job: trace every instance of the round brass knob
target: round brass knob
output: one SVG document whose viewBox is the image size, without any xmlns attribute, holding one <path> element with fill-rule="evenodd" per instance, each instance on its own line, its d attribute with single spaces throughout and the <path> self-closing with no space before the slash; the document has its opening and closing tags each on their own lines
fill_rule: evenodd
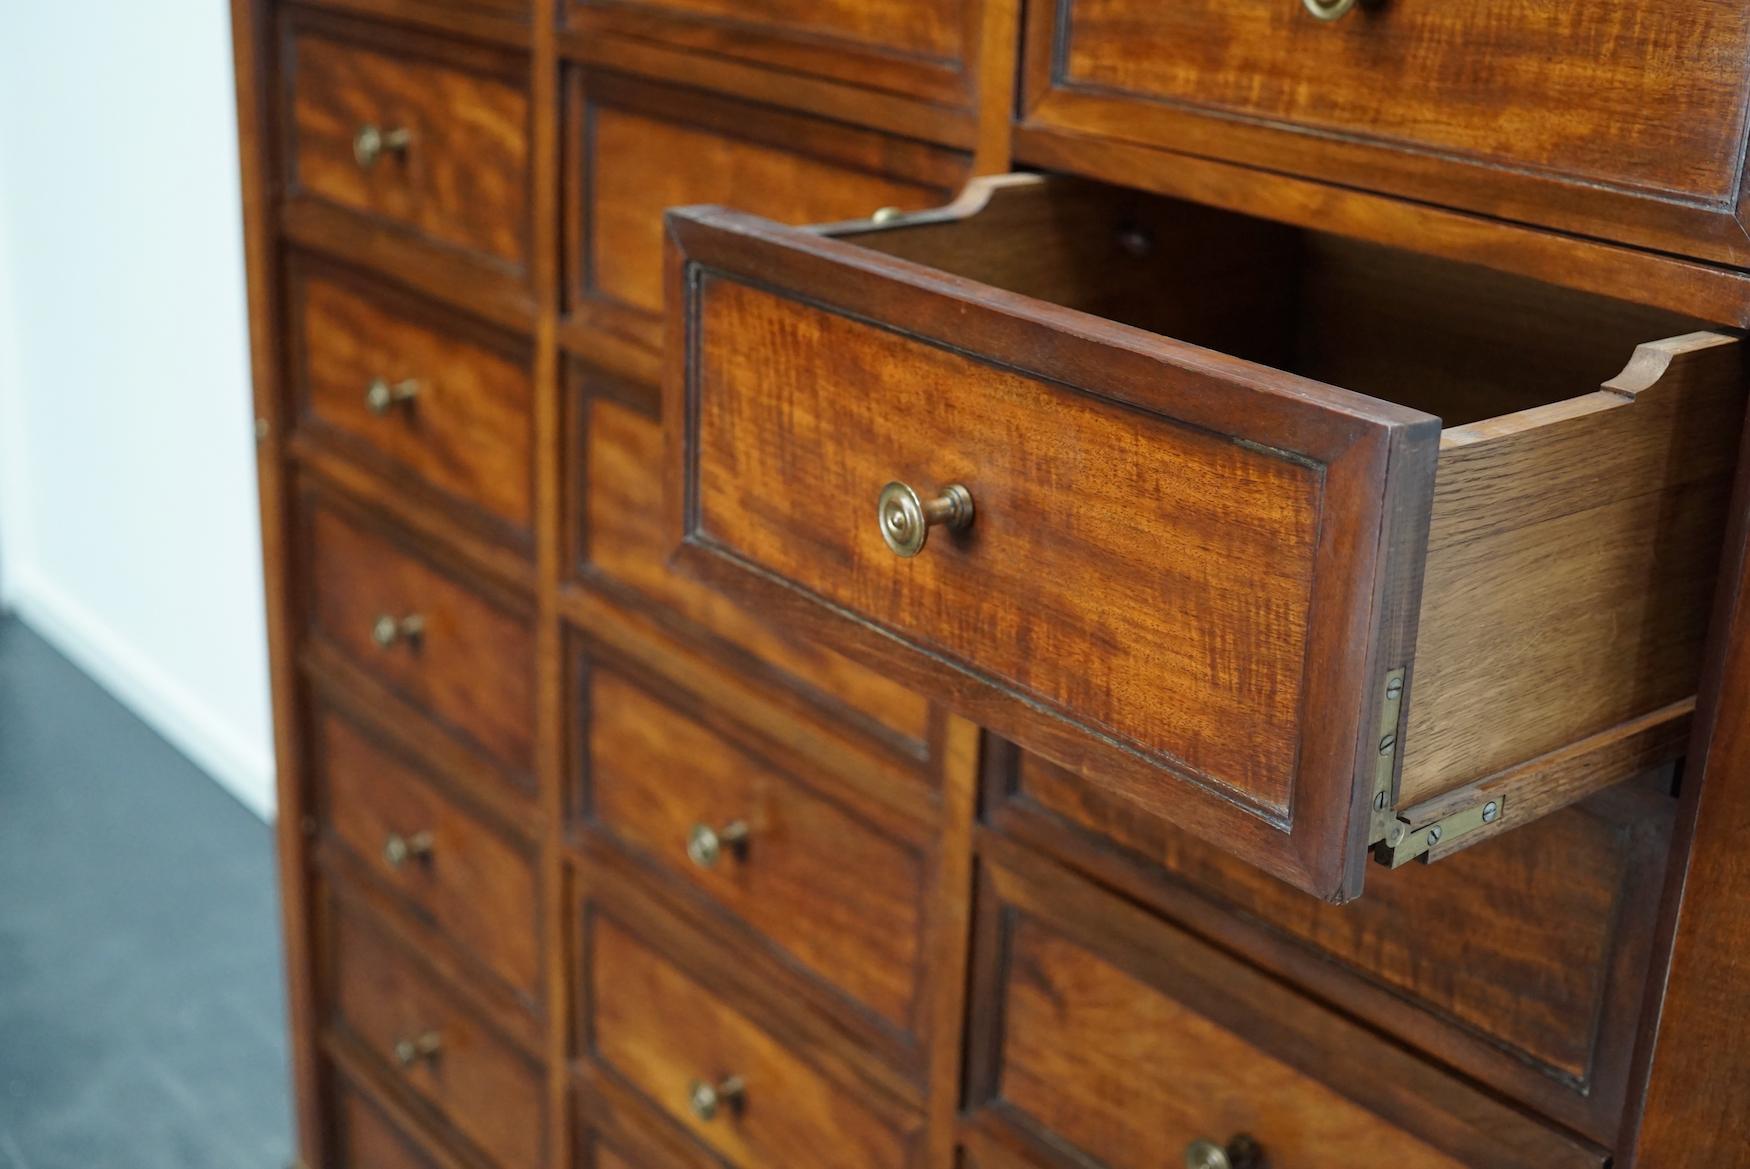
<svg viewBox="0 0 1750 1169">
<path fill-rule="evenodd" d="M 1187 1146 L 1184 1161 L 1186 1169 L 1262 1169 L 1264 1162 L 1261 1148 L 1249 1135 L 1239 1134 L 1230 1139 L 1225 1146 L 1203 1139 L 1195 1140 Z"/>
<path fill-rule="evenodd" d="M 725 1107 L 732 1110 L 741 1108 L 745 1093 L 745 1085 L 740 1076 L 729 1076 L 713 1084 L 704 1080 L 694 1080 L 689 1084 L 688 1101 L 690 1110 L 697 1119 L 707 1123 L 714 1120 Z"/>
<path fill-rule="evenodd" d="M 436 1030 L 427 1030 L 416 1036 L 404 1037 L 395 1042 L 393 1052 L 397 1063 L 404 1068 L 409 1068 L 423 1061 L 434 1061 L 441 1049 L 441 1038 Z"/>
<path fill-rule="evenodd" d="M 408 836 L 393 833 L 387 837 L 383 851 L 384 860 L 393 868 L 400 868 L 410 860 L 427 858 L 432 854 L 433 839 L 431 831 L 423 830 Z"/>
<path fill-rule="evenodd" d="M 396 405 L 411 405 L 419 393 L 420 383 L 413 378 L 394 383 L 378 376 L 372 379 L 366 389 L 365 403 L 371 413 L 378 416 L 387 415 Z"/>
<path fill-rule="evenodd" d="M 1303 0 L 1305 8 L 1315 17 L 1324 21 L 1335 21 L 1350 12 L 1356 5 L 1359 0 Z"/>
<path fill-rule="evenodd" d="M 705 869 L 714 868 L 725 851 L 740 852 L 745 845 L 750 830 L 744 821 L 734 821 L 717 830 L 704 823 L 694 824 L 688 834 L 687 855 L 696 866 Z"/>
<path fill-rule="evenodd" d="M 405 128 L 383 129 L 373 124 L 365 124 L 356 131 L 353 141 L 354 158 L 360 168 L 368 170 L 385 154 L 404 155 L 411 143 L 411 132 Z"/>
<path fill-rule="evenodd" d="M 949 484 L 933 499 L 925 502 L 913 488 L 901 481 L 887 483 L 880 494 L 878 505 L 878 522 L 884 541 L 895 554 L 906 559 L 915 556 L 924 548 L 930 527 L 941 525 L 952 531 L 962 531 L 971 524 L 974 514 L 973 500 L 968 489 L 960 484 Z"/>
<path fill-rule="evenodd" d="M 381 648 L 387 649 L 400 642 L 415 642 L 423 635 L 424 617 L 414 614 L 399 618 L 386 614 L 377 616 L 371 631 L 372 640 Z"/>
</svg>

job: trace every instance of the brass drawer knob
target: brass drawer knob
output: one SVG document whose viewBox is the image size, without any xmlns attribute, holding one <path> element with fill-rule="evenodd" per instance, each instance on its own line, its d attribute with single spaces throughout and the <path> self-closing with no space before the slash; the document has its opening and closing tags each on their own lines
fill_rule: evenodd
<svg viewBox="0 0 1750 1169">
<path fill-rule="evenodd" d="M 353 146 L 355 161 L 361 169 L 370 170 L 385 153 L 403 156 L 411 145 L 411 132 L 404 128 L 383 129 L 373 124 L 365 124 L 354 133 Z"/>
<path fill-rule="evenodd" d="M 425 622 L 421 615 L 415 614 L 397 618 L 388 614 L 378 616 L 373 624 L 371 632 L 372 639 L 379 647 L 387 649 L 401 642 L 415 643 L 423 636 Z"/>
<path fill-rule="evenodd" d="M 1305 8 L 1316 18 L 1323 21 L 1336 21 L 1356 7 L 1358 0 L 1303 0 Z"/>
<path fill-rule="evenodd" d="M 371 413 L 378 416 L 384 416 L 397 406 L 411 406 L 420 392 L 420 383 L 414 379 L 407 379 L 394 383 L 380 377 L 371 379 L 365 393 L 365 404 Z"/>
<path fill-rule="evenodd" d="M 399 869 L 411 860 L 429 858 L 433 849 L 433 834 L 426 829 L 407 836 L 392 833 L 386 839 L 383 851 L 384 860 L 393 868 Z"/>
<path fill-rule="evenodd" d="M 694 1116 L 702 1122 L 712 1122 L 724 1109 L 737 1110 L 742 1107 L 745 1095 L 745 1085 L 741 1077 L 732 1075 L 714 1083 L 703 1080 L 694 1080 L 689 1084 L 688 1099 L 689 1107 Z"/>
<path fill-rule="evenodd" d="M 404 1068 L 410 1068 L 423 1061 L 435 1061 L 441 1049 L 441 1038 L 436 1030 L 427 1030 L 417 1035 L 399 1039 L 394 1043 L 393 1053 L 398 1064 Z"/>
<path fill-rule="evenodd" d="M 898 556 L 908 558 L 915 556 L 924 548 L 930 528 L 941 524 L 951 531 L 962 531 L 972 523 L 974 512 L 972 497 L 966 487 L 958 483 L 945 486 L 934 499 L 925 502 L 912 487 L 896 480 L 887 484 L 881 491 L 878 504 L 878 520 L 881 533 L 888 547 Z"/>
<path fill-rule="evenodd" d="M 1245 1133 L 1231 1138 L 1225 1146 L 1205 1139 L 1194 1140 L 1187 1146 L 1184 1161 L 1186 1169 L 1262 1169 L 1264 1162 L 1262 1150 L 1255 1140 Z"/>
<path fill-rule="evenodd" d="M 734 821 L 716 829 L 705 823 L 694 824 L 689 832 L 686 849 L 688 856 L 697 867 L 704 869 L 712 869 L 726 851 L 740 853 L 745 847 L 749 833 L 748 825 L 742 821 Z"/>
</svg>

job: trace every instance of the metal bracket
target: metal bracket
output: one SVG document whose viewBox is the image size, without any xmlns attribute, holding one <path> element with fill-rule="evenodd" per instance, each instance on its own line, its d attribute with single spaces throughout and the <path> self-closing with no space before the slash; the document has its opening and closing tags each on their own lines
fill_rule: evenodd
<svg viewBox="0 0 1750 1169">
<path fill-rule="evenodd" d="M 1486 825 L 1499 822 L 1506 815 L 1505 796 L 1496 796 L 1476 805 L 1451 814 L 1419 828 L 1413 828 L 1409 822 L 1397 818 L 1389 828 L 1385 838 L 1376 844 L 1375 859 L 1390 868 L 1395 868 L 1427 854 L 1437 845 L 1450 843 Z"/>
<path fill-rule="evenodd" d="M 1406 668 L 1400 667 L 1387 672 L 1385 678 L 1376 743 L 1377 752 L 1370 809 L 1370 825 L 1368 843 L 1372 845 L 1387 840 L 1394 825 L 1398 823 L 1394 815 L 1394 776 L 1399 744 L 1399 726 L 1405 686 Z"/>
</svg>

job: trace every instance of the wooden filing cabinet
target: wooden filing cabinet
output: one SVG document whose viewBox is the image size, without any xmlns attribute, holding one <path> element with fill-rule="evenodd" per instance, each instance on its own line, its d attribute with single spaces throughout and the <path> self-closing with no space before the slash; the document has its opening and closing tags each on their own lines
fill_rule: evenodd
<svg viewBox="0 0 1750 1169">
<path fill-rule="evenodd" d="M 1735 2 L 1432 5 L 1424 0 L 895 0 L 662 0 L 234 0 L 300 1157 L 308 1169 L 1074 1169 L 1725 1165 L 1750 1162 L 1742 1031 L 1750 980 L 1731 965 L 1732 831 L 1750 798 L 1738 691 L 1750 654 L 1737 609 L 1750 494 L 1739 487 L 1750 291 L 1742 206 L 1750 25 Z"/>
</svg>

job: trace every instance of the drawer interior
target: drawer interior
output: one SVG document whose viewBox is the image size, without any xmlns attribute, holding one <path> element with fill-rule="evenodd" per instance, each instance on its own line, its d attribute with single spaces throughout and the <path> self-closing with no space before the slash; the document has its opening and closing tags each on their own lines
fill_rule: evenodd
<svg viewBox="0 0 1750 1169">
<path fill-rule="evenodd" d="M 857 244 L 989 286 L 1082 311 L 1432 414 L 1451 428 L 1589 393 L 1623 370 L 1638 344 L 1691 332 L 1698 324 L 1672 314 L 1493 270 L 1294 227 L 1129 189 L 1082 181 L 1017 175 L 971 188 L 964 201 L 990 199 L 972 215 L 963 206 L 912 216 L 885 230 L 828 230 Z"/>
</svg>

